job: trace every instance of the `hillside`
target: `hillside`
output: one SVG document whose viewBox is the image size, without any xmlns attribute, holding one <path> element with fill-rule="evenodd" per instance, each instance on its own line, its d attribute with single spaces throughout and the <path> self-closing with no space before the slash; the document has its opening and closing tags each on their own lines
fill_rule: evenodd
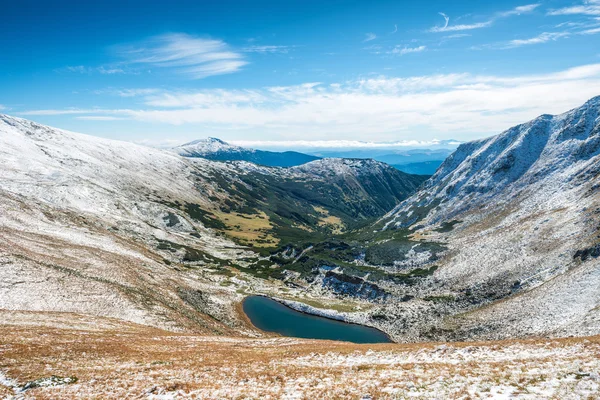
<svg viewBox="0 0 600 400">
<path fill-rule="evenodd" d="M 438 301 L 427 307 L 432 322 L 418 334 L 441 338 L 503 338 L 533 335 L 583 335 L 600 332 L 600 298 L 598 289 L 600 282 L 600 139 L 600 96 L 578 108 L 557 116 L 544 115 L 490 138 L 462 144 L 414 196 L 401 204 L 380 222 L 391 232 L 407 232 L 414 238 L 442 243 L 446 249 L 434 263 L 439 266 L 429 283 L 418 291 Z M 397 315 L 412 312 L 409 305 L 398 308 Z"/>
<path fill-rule="evenodd" d="M 236 307 L 246 293 L 270 293 L 295 299 L 300 291 L 289 289 L 283 282 L 287 272 L 268 257 L 269 253 L 285 251 L 289 240 L 330 237 L 370 222 L 415 191 L 423 178 L 409 176 L 377 162 L 326 160 L 317 162 L 317 166 L 292 169 L 262 167 L 246 162 L 215 162 L 199 158 L 185 158 L 171 152 L 59 130 L 21 119 L 0 115 L 0 157 L 3 167 L 0 171 L 0 309 L 77 312 L 117 318 L 167 329 L 211 333 L 257 335 L 256 331 L 246 325 Z"/>
<path fill-rule="evenodd" d="M 438 343 L 402 345 L 395 344 L 361 345 L 339 342 L 278 338 L 249 339 L 172 333 L 111 319 L 61 313 L 0 312 L 0 333 L 2 337 L 2 364 L 0 368 L 0 397 L 25 399 L 136 398 L 156 399 L 219 398 L 278 398 L 393 399 L 411 398 L 426 399 L 455 398 L 592 399 L 598 396 L 600 337 L 565 339 L 442 344 Z"/>
<path fill-rule="evenodd" d="M 318 157 L 292 151 L 280 152 L 276 152 L 250 149 L 232 145 L 216 138 L 208 138 L 190 142 L 174 148 L 173 151 L 182 156 L 187 157 L 197 157 L 217 161 L 245 161 L 254 163 L 260 165 L 276 167 L 289 167 L 299 165 L 319 159 Z"/>
</svg>

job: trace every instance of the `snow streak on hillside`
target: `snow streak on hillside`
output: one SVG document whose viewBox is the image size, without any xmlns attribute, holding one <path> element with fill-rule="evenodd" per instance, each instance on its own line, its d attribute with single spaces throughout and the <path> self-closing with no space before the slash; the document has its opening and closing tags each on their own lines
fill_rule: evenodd
<svg viewBox="0 0 600 400">
<path fill-rule="evenodd" d="M 387 229 L 404 229 L 410 227 L 415 234 L 427 240 L 445 242 L 448 248 L 443 259 L 436 262 L 440 267 L 434 275 L 433 289 L 437 296 L 446 296 L 444 306 L 446 335 L 454 337 L 490 337 L 501 338 L 532 335 L 579 335 L 600 333 L 600 187 L 600 97 L 595 97 L 579 108 L 557 116 L 544 115 L 490 138 L 461 145 L 415 195 L 402 203 L 383 220 Z M 468 314 L 456 315 L 468 310 Z"/>
</svg>

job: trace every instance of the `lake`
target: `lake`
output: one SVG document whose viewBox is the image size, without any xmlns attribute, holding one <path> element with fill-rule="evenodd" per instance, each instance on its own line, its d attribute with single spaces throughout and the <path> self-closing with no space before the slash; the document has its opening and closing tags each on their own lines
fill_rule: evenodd
<svg viewBox="0 0 600 400">
<path fill-rule="evenodd" d="M 278 302 L 263 296 L 250 296 L 245 298 L 242 305 L 244 311 L 254 326 L 263 331 L 279 333 L 284 336 L 312 339 L 320 339 L 344 341 L 359 343 L 393 343 L 385 333 L 374 328 L 344 322 L 300 312 L 292 309 Z"/>
</svg>

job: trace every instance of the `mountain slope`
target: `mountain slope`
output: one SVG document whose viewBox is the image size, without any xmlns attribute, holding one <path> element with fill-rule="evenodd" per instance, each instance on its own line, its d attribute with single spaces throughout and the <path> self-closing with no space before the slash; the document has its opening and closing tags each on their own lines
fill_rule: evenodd
<svg viewBox="0 0 600 400">
<path fill-rule="evenodd" d="M 497 136 L 461 145 L 415 195 L 401 204 L 380 222 L 389 230 L 410 231 L 414 237 L 443 243 L 448 248 L 435 263 L 440 266 L 432 277 L 432 282 L 420 291 L 440 300 L 437 306 L 432 306 L 430 328 L 420 327 L 420 335 L 427 334 L 437 338 L 501 338 L 534 335 L 578 335 L 600 332 L 600 209 L 600 96 L 578 108 L 558 116 L 544 115 L 532 121 L 512 128 Z M 440 319 L 433 316 L 436 312 L 446 316 Z"/>
<path fill-rule="evenodd" d="M 367 224 L 380 217 L 415 191 L 425 177 L 405 174 L 385 164 L 371 160 L 323 159 L 297 167 L 285 168 L 266 167 L 247 162 L 227 162 L 222 168 L 202 177 L 206 180 L 216 182 L 226 201 L 217 201 L 218 212 L 208 212 L 206 222 L 221 221 L 225 226 L 224 232 L 229 236 L 240 239 L 242 243 L 256 247 L 271 248 L 306 241 L 314 242 Z M 268 220 L 268 227 L 259 230 L 264 235 L 254 236 L 256 216 L 262 213 Z M 242 215 L 241 219 L 223 215 L 223 213 Z"/>
<path fill-rule="evenodd" d="M 217 138 L 210 138 L 206 139 L 193 141 L 177 147 L 172 150 L 184 157 L 198 157 L 218 161 L 246 161 L 261 165 L 277 167 L 287 167 L 299 165 L 319 159 L 318 157 L 292 151 L 280 152 L 275 152 L 249 149 L 237 146 L 231 145 Z"/>
<path fill-rule="evenodd" d="M 284 284 L 287 272 L 268 254 L 296 238 L 320 238 L 329 237 L 382 216 L 384 212 L 416 190 L 423 178 L 405 175 L 388 166 L 372 161 L 351 162 L 324 160 L 319 166 L 294 169 L 262 167 L 248 162 L 215 162 L 199 158 L 188 158 L 166 151 L 59 130 L 21 119 L 0 114 L 0 309 L 73 312 L 117 318 L 167 329 L 235 335 L 260 335 L 241 317 L 237 305 L 246 293 L 261 293 L 294 299 L 301 292 Z"/>
</svg>

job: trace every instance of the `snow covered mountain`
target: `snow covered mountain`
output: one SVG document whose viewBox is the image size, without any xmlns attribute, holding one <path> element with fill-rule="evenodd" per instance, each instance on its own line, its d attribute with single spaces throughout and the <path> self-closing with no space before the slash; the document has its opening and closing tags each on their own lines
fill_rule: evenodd
<svg viewBox="0 0 600 400">
<path fill-rule="evenodd" d="M 0 116 L 0 308 L 15 310 L 64 311 L 112 317 L 164 328 L 207 333 L 260 335 L 240 317 L 237 306 L 245 294 L 266 294 L 299 308 L 381 328 L 398 341 L 477 339 L 600 334 L 600 98 L 595 98 L 579 108 L 557 116 L 543 116 L 494 137 L 461 145 L 428 181 L 373 160 L 324 159 L 289 168 L 273 168 L 245 161 L 219 162 L 58 130 L 18 118 Z"/>
<path fill-rule="evenodd" d="M 541 207 L 550 200 L 549 196 L 564 196 L 563 189 L 575 189 L 581 184 L 592 183 L 598 171 L 598 151 L 600 147 L 598 112 L 600 97 L 596 97 L 579 108 L 558 116 L 543 115 L 530 122 L 512 128 L 497 136 L 461 145 L 441 166 L 437 172 L 426 184 L 418 194 L 394 211 L 394 223 L 405 224 L 411 219 L 405 213 L 416 205 L 420 207 L 433 207 L 427 216 L 427 221 L 434 222 L 489 203 L 490 199 L 507 200 L 524 191 L 528 192 L 528 205 Z"/>
<path fill-rule="evenodd" d="M 291 292 L 281 281 L 261 279 L 284 276 L 284 271 L 261 254 L 302 236 L 325 237 L 378 217 L 414 192 L 423 179 L 407 175 L 376 162 L 354 163 L 342 169 L 337 168 L 338 161 L 326 161 L 317 169 L 270 168 L 243 161 L 226 163 L 180 156 L 172 152 L 55 129 L 23 119 L 0 115 L 0 277 L 0 308 L 12 310 L 57 311 L 106 316 L 169 329 L 228 334 L 258 334 L 241 319 L 235 307 L 243 296 L 239 293 Z"/>
<path fill-rule="evenodd" d="M 292 151 L 282 152 L 275 152 L 249 149 L 229 144 L 217 138 L 207 138 L 209 139 L 196 140 L 177 147 L 172 150 L 184 157 L 199 157 L 217 161 L 246 161 L 261 165 L 277 167 L 288 167 L 303 164 L 320 158 L 318 157 Z"/>
<path fill-rule="evenodd" d="M 434 176 L 425 183 L 419 191 L 397 207 L 381 221 L 387 230 L 407 230 L 422 240 L 443 243 L 448 249 L 434 263 L 439 266 L 426 290 L 432 296 L 442 299 L 434 309 L 446 316 L 438 320 L 429 333 L 436 337 L 490 337 L 501 338 L 532 335 L 583 335 L 600 333 L 600 177 L 600 97 L 596 97 L 578 108 L 557 116 L 543 115 L 534 120 L 510 129 L 497 136 L 463 144 L 445 161 Z"/>
</svg>

